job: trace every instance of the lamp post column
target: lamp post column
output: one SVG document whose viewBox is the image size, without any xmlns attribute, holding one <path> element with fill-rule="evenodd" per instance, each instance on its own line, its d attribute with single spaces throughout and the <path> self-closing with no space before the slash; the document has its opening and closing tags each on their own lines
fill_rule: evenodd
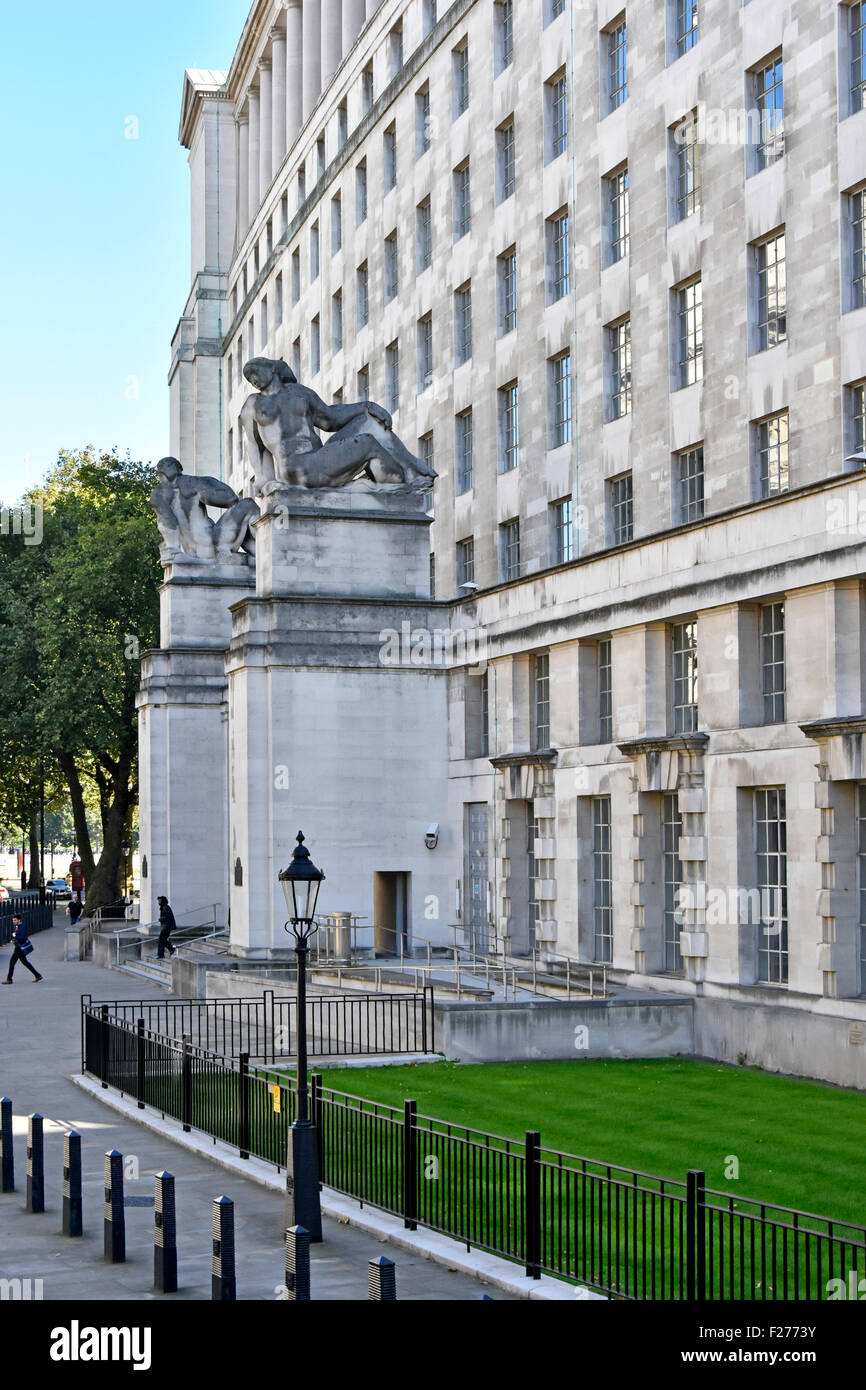
<svg viewBox="0 0 866 1390">
<path fill-rule="evenodd" d="M 287 1157 L 286 1190 L 286 1229 L 301 1225 L 309 1232 L 311 1242 L 318 1243 L 322 1241 L 321 1211 L 318 1174 L 317 1134 L 309 1116 L 307 1062 L 306 1005 L 306 969 L 309 923 L 293 923 L 297 964 L 297 1065 L 296 1069 L 297 1097 L 296 1117 L 289 1131 Z"/>
</svg>

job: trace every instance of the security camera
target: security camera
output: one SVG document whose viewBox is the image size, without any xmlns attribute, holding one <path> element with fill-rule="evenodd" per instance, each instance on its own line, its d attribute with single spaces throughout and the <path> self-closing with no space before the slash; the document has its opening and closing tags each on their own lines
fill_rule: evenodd
<svg viewBox="0 0 866 1390">
<path fill-rule="evenodd" d="M 427 848 L 431 850 L 435 849 L 438 843 L 439 833 L 439 823 L 432 823 L 428 828 L 425 834 L 425 844 Z"/>
<path fill-rule="evenodd" d="M 458 586 L 459 588 L 470 592 L 474 592 L 478 591 L 480 586 L 472 582 L 464 582 Z"/>
<path fill-rule="evenodd" d="M 866 468 L 866 452 L 860 451 L 844 459 L 849 471 L 853 471 L 857 468 Z"/>
</svg>

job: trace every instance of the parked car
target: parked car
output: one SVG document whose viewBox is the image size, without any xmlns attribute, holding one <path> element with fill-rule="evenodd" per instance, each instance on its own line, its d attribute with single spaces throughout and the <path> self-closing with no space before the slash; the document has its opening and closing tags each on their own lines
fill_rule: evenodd
<svg viewBox="0 0 866 1390">
<path fill-rule="evenodd" d="M 4 886 L 0 884 L 0 901 L 8 900 L 10 896 L 9 890 Z"/>
<path fill-rule="evenodd" d="M 49 879 L 46 883 L 46 889 L 54 893 L 57 899 L 67 898 L 71 898 L 71 890 L 66 880 L 62 878 Z"/>
</svg>

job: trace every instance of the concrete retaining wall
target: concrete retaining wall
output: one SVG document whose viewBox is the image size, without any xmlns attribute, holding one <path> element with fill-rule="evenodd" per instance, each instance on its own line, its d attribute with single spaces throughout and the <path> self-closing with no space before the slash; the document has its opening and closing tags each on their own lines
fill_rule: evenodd
<svg viewBox="0 0 866 1390">
<path fill-rule="evenodd" d="M 866 1028 L 856 1021 L 783 1007 L 758 1006 L 702 997 L 694 1000 L 695 1053 L 712 1059 L 736 1063 L 741 1053 L 747 1063 L 771 1071 L 819 1079 L 844 1086 L 866 1089 Z"/>
<path fill-rule="evenodd" d="M 694 1053 L 692 1000 L 648 995 L 632 999 L 565 1001 L 534 1001 L 512 1004 L 435 1003 L 435 1048 L 449 1059 L 473 1062 L 598 1058 L 661 1057 Z"/>
</svg>

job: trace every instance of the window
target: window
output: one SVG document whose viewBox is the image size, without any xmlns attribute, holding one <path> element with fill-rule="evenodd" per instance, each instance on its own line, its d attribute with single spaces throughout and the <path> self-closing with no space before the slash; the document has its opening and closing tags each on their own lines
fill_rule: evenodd
<svg viewBox="0 0 866 1390">
<path fill-rule="evenodd" d="M 346 143 L 348 136 L 348 114 L 346 102 L 342 101 L 337 108 L 337 140 L 338 148 L 342 148 Z"/>
<path fill-rule="evenodd" d="M 513 17 L 513 0 L 500 0 L 494 5 L 495 25 L 495 49 L 496 73 L 501 72 L 513 62 L 514 50 Z"/>
<path fill-rule="evenodd" d="M 453 233 L 455 242 L 469 232 L 471 224 L 470 179 L 469 161 L 467 161 L 453 172 Z"/>
<path fill-rule="evenodd" d="M 311 375 L 315 375 L 319 372 L 321 365 L 321 354 L 320 321 L 318 315 L 311 320 L 310 348 L 311 368 Z"/>
<path fill-rule="evenodd" d="M 568 142 L 568 121 L 567 76 L 563 74 L 547 83 L 549 118 L 549 159 L 555 159 L 566 151 Z"/>
<path fill-rule="evenodd" d="M 437 21 L 437 0 L 424 0 L 423 7 L 423 18 L 422 22 L 423 32 L 425 38 L 434 28 Z"/>
<path fill-rule="evenodd" d="M 565 11 L 565 0 L 550 0 L 549 7 L 549 17 L 551 21 L 557 17 Z"/>
<path fill-rule="evenodd" d="M 393 123 L 383 134 L 383 184 L 384 192 L 387 193 L 397 186 L 397 150 L 396 127 Z"/>
<path fill-rule="evenodd" d="M 677 387 L 683 388 L 701 381 L 703 377 L 702 296 L 702 281 L 698 279 L 675 291 L 676 299 L 677 334 Z"/>
<path fill-rule="evenodd" d="M 782 157 L 784 153 L 783 65 L 782 57 L 780 55 L 754 74 L 755 101 L 759 123 L 755 153 L 757 171 L 761 171 Z"/>
<path fill-rule="evenodd" d="M 552 509 L 553 535 L 553 563 L 557 565 L 569 562 L 574 559 L 573 502 L 571 498 L 566 498 L 553 504 Z"/>
<path fill-rule="evenodd" d="M 862 110 L 866 101 L 866 61 L 866 4 L 862 0 L 849 6 L 848 32 L 849 48 L 850 92 L 850 110 L 852 114 Z"/>
<path fill-rule="evenodd" d="M 500 525 L 499 531 L 500 537 L 500 572 L 503 582 L 519 578 L 520 572 L 520 542 L 519 519 L 512 519 Z"/>
<path fill-rule="evenodd" d="M 762 674 L 763 718 L 765 724 L 782 723 L 785 719 L 786 667 L 785 656 L 785 608 L 783 602 L 775 602 L 761 606 L 761 662 Z"/>
<path fill-rule="evenodd" d="M 691 620 L 673 625 L 671 637 L 672 679 L 672 718 L 674 734 L 694 732 L 698 728 L 697 653 L 697 623 Z"/>
<path fill-rule="evenodd" d="M 433 342 L 432 315 L 428 313 L 419 319 L 417 328 L 418 364 L 418 390 L 420 394 L 432 385 L 433 377 Z"/>
<path fill-rule="evenodd" d="M 630 413 L 632 403 L 630 318 L 626 318 L 618 323 L 606 328 L 609 384 L 608 420 L 616 420 Z"/>
<path fill-rule="evenodd" d="M 473 425 L 471 408 L 455 416 L 455 492 L 460 495 L 472 489 L 473 485 Z"/>
<path fill-rule="evenodd" d="M 611 841 L 611 800 L 609 796 L 592 798 L 593 860 L 593 956 L 595 961 L 607 963 L 612 962 L 613 929 L 612 924 L 612 864 Z"/>
<path fill-rule="evenodd" d="M 371 110 L 374 100 L 374 78 L 372 62 L 369 62 L 362 72 L 362 107 L 364 115 Z"/>
<path fill-rule="evenodd" d="M 396 229 L 385 239 L 384 248 L 384 301 L 389 302 L 398 296 L 399 284 L 398 244 Z"/>
<path fill-rule="evenodd" d="M 418 455 L 426 466 L 432 470 L 434 466 L 434 441 L 432 431 L 428 433 L 418 439 Z M 431 483 L 428 491 L 424 493 L 424 510 L 429 513 L 433 511 L 434 501 L 433 483 Z"/>
<path fill-rule="evenodd" d="M 430 148 L 431 140 L 430 96 L 429 87 L 425 86 L 416 95 L 415 103 L 416 123 L 416 158 L 420 158 Z"/>
<path fill-rule="evenodd" d="M 332 295 L 331 308 L 331 328 L 332 352 L 336 353 L 343 349 L 343 310 L 342 291 L 338 290 Z"/>
<path fill-rule="evenodd" d="M 395 341 L 386 347 L 386 381 L 387 409 L 392 413 L 396 413 L 399 408 L 400 387 L 399 370 L 399 343 Z"/>
<path fill-rule="evenodd" d="M 318 277 L 320 269 L 320 248 L 319 225 L 316 221 L 310 228 L 310 278 L 311 282 L 315 281 Z"/>
<path fill-rule="evenodd" d="M 691 112 L 673 129 L 675 177 L 675 221 L 680 222 L 699 210 L 701 205 L 701 172 L 700 149 L 698 140 L 699 126 L 696 112 Z"/>
<path fill-rule="evenodd" d="M 357 396 L 359 401 L 364 402 L 368 401 L 370 397 L 369 372 L 369 368 L 366 364 L 357 372 Z"/>
<path fill-rule="evenodd" d="M 859 907 L 859 934 L 860 938 L 859 959 L 859 992 L 866 995 L 866 786 L 860 784 L 857 789 L 857 828 Z"/>
<path fill-rule="evenodd" d="M 513 117 L 496 131 L 497 163 L 497 202 L 502 202 L 511 197 L 515 190 L 515 134 Z"/>
<path fill-rule="evenodd" d="M 849 195 L 851 262 L 851 308 L 856 309 L 866 306 L 866 189 L 861 189 Z"/>
<path fill-rule="evenodd" d="M 613 736 L 612 713 L 612 663 L 611 638 L 599 640 L 597 652 L 599 730 L 599 742 L 604 743 L 610 742 Z"/>
<path fill-rule="evenodd" d="M 550 361 L 551 421 L 551 447 L 556 448 L 570 442 L 572 438 L 572 386 L 571 353 L 565 351 Z"/>
<path fill-rule="evenodd" d="M 390 68 L 391 78 L 396 77 L 403 65 L 403 34 L 402 23 L 398 23 L 391 30 L 389 36 Z"/>
<path fill-rule="evenodd" d="M 283 280 L 282 273 L 278 273 L 275 278 L 274 295 L 274 326 L 278 327 L 282 324 L 283 316 Z"/>
<path fill-rule="evenodd" d="M 866 453 L 866 380 L 849 386 L 846 391 L 846 400 L 848 420 L 847 436 L 849 443 L 845 448 L 849 448 L 852 455 Z"/>
<path fill-rule="evenodd" d="M 629 182 L 628 169 L 624 168 L 606 177 L 605 182 L 607 196 L 608 264 L 615 264 L 627 256 L 629 249 Z"/>
<path fill-rule="evenodd" d="M 764 351 L 786 340 L 786 290 L 785 235 L 783 230 L 754 247 L 757 287 L 756 351 Z"/>
<path fill-rule="evenodd" d="M 485 669 L 481 677 L 481 756 L 488 757 L 490 748 L 489 731 L 489 669 Z"/>
<path fill-rule="evenodd" d="M 679 844 L 683 829 L 682 816 L 679 809 L 677 793 L 665 793 L 662 799 L 662 842 L 664 909 L 664 971 L 669 972 L 679 972 L 683 970 L 683 959 L 680 948 L 680 927 L 679 916 L 680 890 L 683 882 L 682 864 L 679 855 Z"/>
<path fill-rule="evenodd" d="M 499 290 L 499 333 L 502 337 L 517 327 L 517 297 L 516 252 L 512 248 L 497 259 Z"/>
<path fill-rule="evenodd" d="M 519 458 L 518 383 L 513 382 L 499 389 L 498 395 L 499 405 L 500 440 L 500 472 L 504 473 L 518 466 Z"/>
<path fill-rule="evenodd" d="M 679 502 L 679 522 L 686 523 L 701 520 L 704 515 L 704 456 L 703 445 L 676 454 L 676 464 Z"/>
<path fill-rule="evenodd" d="M 698 0 L 676 0 L 676 18 L 675 41 L 677 57 L 681 56 L 697 44 L 699 36 L 698 13 Z"/>
<path fill-rule="evenodd" d="M 303 166 L 298 170 L 297 183 L 298 209 L 303 204 L 306 198 L 306 176 L 305 169 Z"/>
<path fill-rule="evenodd" d="M 457 585 L 459 589 L 463 585 L 475 583 L 474 555 L 474 537 L 457 542 L 456 556 Z"/>
<path fill-rule="evenodd" d="M 786 794 L 783 788 L 756 789 L 755 796 L 755 837 L 757 864 L 757 885 L 760 892 L 761 910 L 758 945 L 758 980 L 763 983 L 786 984 L 788 979 L 787 868 L 786 835 Z"/>
<path fill-rule="evenodd" d="M 342 213 L 341 198 L 339 194 L 331 198 L 331 249 L 332 255 L 338 253 L 342 247 Z"/>
<path fill-rule="evenodd" d="M 298 247 L 292 252 L 291 265 L 292 291 L 292 304 L 296 306 L 299 301 L 301 292 L 300 285 L 300 251 Z"/>
<path fill-rule="evenodd" d="M 626 100 L 628 95 L 627 64 L 627 29 L 624 16 L 607 33 L 607 80 L 608 112 L 618 109 Z"/>
<path fill-rule="evenodd" d="M 268 304 L 267 297 L 263 297 L 260 308 L 259 323 L 260 347 L 263 349 L 267 341 L 268 335 Z"/>
<path fill-rule="evenodd" d="M 283 236 L 287 232 L 289 220 L 288 205 L 288 193 L 282 195 L 281 204 L 281 233 Z"/>
<path fill-rule="evenodd" d="M 416 255 L 417 273 L 421 273 L 432 264 L 432 226 L 431 205 L 430 198 L 426 199 L 416 207 Z"/>
<path fill-rule="evenodd" d="M 367 186 L 367 167 L 366 160 L 362 160 L 356 167 L 355 176 L 356 206 L 356 225 L 360 225 L 366 220 L 368 207 Z"/>
<path fill-rule="evenodd" d="M 633 538 L 633 484 L 632 475 L 630 472 L 608 482 L 611 543 L 617 545 L 630 542 Z"/>
<path fill-rule="evenodd" d="M 430 595 L 431 599 L 435 599 L 436 590 L 435 577 L 435 556 L 432 552 L 429 557 L 429 579 Z"/>
<path fill-rule="evenodd" d="M 452 102 L 453 120 L 457 119 L 468 109 L 469 101 L 469 64 L 468 41 L 466 41 L 452 51 Z"/>
<path fill-rule="evenodd" d="M 788 435 L 788 417 L 786 412 L 757 423 L 756 428 L 759 496 L 765 498 L 786 492 L 789 486 Z"/>
<path fill-rule="evenodd" d="M 569 218 L 567 212 L 562 212 L 548 220 L 548 252 L 550 296 L 550 302 L 554 302 L 570 293 L 570 245 Z"/>
<path fill-rule="evenodd" d="M 249 359 L 255 355 L 255 347 L 254 324 L 252 316 L 247 324 L 247 355 Z"/>
<path fill-rule="evenodd" d="M 321 179 L 324 174 L 326 166 L 326 145 L 324 135 L 320 135 L 317 139 L 316 143 L 317 161 L 317 178 Z"/>
<path fill-rule="evenodd" d="M 539 653 L 533 659 L 533 742 L 535 750 L 543 750 L 550 747 L 550 686 L 549 653 Z"/>
<path fill-rule="evenodd" d="M 367 261 L 357 268 L 356 277 L 357 325 L 359 329 L 367 325 L 369 318 L 369 277 Z"/>
<path fill-rule="evenodd" d="M 300 380 L 301 372 L 301 349 L 300 338 L 293 339 L 292 348 L 292 369 L 296 378 Z"/>
<path fill-rule="evenodd" d="M 461 365 L 472 357 L 472 324 L 471 287 L 468 283 L 455 292 L 454 299 L 455 357 L 455 365 Z"/>
</svg>

